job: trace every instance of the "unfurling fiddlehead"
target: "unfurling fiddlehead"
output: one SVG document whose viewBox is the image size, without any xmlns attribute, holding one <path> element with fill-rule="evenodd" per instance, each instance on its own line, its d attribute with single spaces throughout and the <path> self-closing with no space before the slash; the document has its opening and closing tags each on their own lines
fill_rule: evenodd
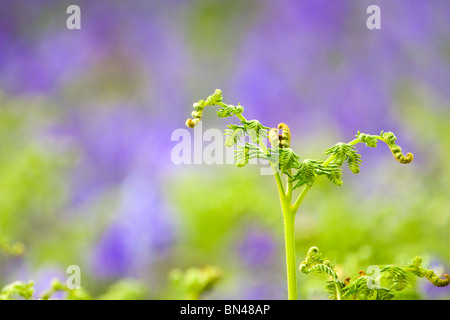
<svg viewBox="0 0 450 320">
<path fill-rule="evenodd" d="M 396 137 L 392 132 L 383 132 L 383 130 L 380 134 L 382 140 L 389 146 L 394 157 L 401 163 L 405 164 L 409 163 L 413 161 L 413 153 L 407 153 L 406 157 L 402 152 L 402 148 L 395 144 L 397 138 Z"/>
<path fill-rule="evenodd" d="M 379 136 L 360 133 L 359 130 L 356 136 L 359 141 L 365 143 L 369 147 L 377 147 L 377 140 L 380 140 L 386 143 L 389 147 L 393 155 L 396 160 L 403 164 L 407 164 L 412 162 L 414 158 L 413 153 L 407 153 L 406 157 L 402 152 L 402 148 L 395 144 L 397 139 L 393 132 L 387 132 L 381 131 Z"/>
<path fill-rule="evenodd" d="M 423 267 L 422 264 L 422 259 L 419 257 L 415 257 L 407 267 L 409 268 L 408 270 L 412 273 L 419 277 L 424 277 L 428 279 L 432 284 L 438 287 L 444 287 L 450 284 L 450 276 L 447 274 L 444 275 L 445 279 L 441 279 L 437 276 L 433 270 L 429 270 Z"/>
<path fill-rule="evenodd" d="M 332 279 L 327 282 L 326 290 L 330 295 L 330 299 L 341 300 L 341 291 L 345 284 L 339 280 L 334 265 L 328 260 L 322 258 L 318 248 L 316 247 L 311 247 L 308 252 L 304 261 L 301 263 L 299 268 L 301 272 L 306 274 L 315 273 L 319 273 L 327 275 Z"/>
<path fill-rule="evenodd" d="M 280 123 L 278 126 L 278 129 L 282 130 L 282 132 L 279 137 L 280 141 L 280 144 L 281 148 L 289 148 L 290 146 L 290 142 L 291 138 L 290 131 L 289 127 L 284 123 Z"/>
<path fill-rule="evenodd" d="M 223 107 L 216 113 L 220 117 L 227 117 L 239 114 L 243 112 L 243 107 L 239 105 L 237 106 L 227 105 L 222 102 L 223 99 L 222 94 L 222 90 L 216 89 L 214 94 L 210 95 L 206 100 L 200 100 L 192 105 L 194 109 L 191 115 L 192 115 L 193 119 L 189 119 L 186 121 L 186 125 L 191 128 L 193 128 L 198 125 L 202 118 L 203 111 L 206 106 L 213 105 L 217 105 Z"/>
<path fill-rule="evenodd" d="M 286 123 L 279 123 L 277 128 L 274 128 L 270 129 L 269 134 L 268 134 L 270 142 L 273 148 L 289 148 L 290 146 L 290 141 L 291 139 L 290 130 Z M 280 132 L 281 129 L 281 134 Z"/>
</svg>

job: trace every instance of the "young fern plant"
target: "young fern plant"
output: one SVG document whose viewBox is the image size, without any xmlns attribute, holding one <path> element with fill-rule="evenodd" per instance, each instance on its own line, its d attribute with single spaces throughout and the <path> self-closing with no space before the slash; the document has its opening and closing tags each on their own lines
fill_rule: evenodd
<svg viewBox="0 0 450 320">
<path fill-rule="evenodd" d="M 264 126 L 257 120 L 248 120 L 243 115 L 244 108 L 239 103 L 237 106 L 224 103 L 221 90 L 217 89 L 214 94 L 210 95 L 206 100 L 201 100 L 193 104 L 192 118 L 185 121 L 188 127 L 193 128 L 200 123 L 205 108 L 209 106 L 216 106 L 220 108 L 216 113 L 220 118 L 236 116 L 239 120 L 239 124 L 230 124 L 225 131 L 226 138 L 225 147 L 232 147 L 248 136 L 250 140 L 242 146 L 238 146 L 235 158 L 237 167 L 243 167 L 252 159 L 256 158 L 268 160 L 273 172 L 278 189 L 284 223 L 285 244 L 287 272 L 288 299 L 297 300 L 297 283 L 294 230 L 295 216 L 305 197 L 319 176 L 324 176 L 337 186 L 342 186 L 342 167 L 345 163 L 353 174 L 360 173 L 361 157 L 355 148 L 355 144 L 362 143 L 369 147 L 373 148 L 377 146 L 378 141 L 385 143 L 390 149 L 395 159 L 402 164 L 410 163 L 413 159 L 413 153 L 403 154 L 402 150 L 396 143 L 396 136 L 391 132 L 382 132 L 378 135 L 373 135 L 357 132 L 355 139 L 347 143 L 340 142 L 324 151 L 328 158 L 324 160 L 305 159 L 301 161 L 301 157 L 290 148 L 291 137 L 289 128 L 285 123 L 281 123 L 276 127 L 272 128 Z M 294 196 L 294 190 L 302 188 L 298 195 Z M 271 145 L 266 144 L 267 139 Z"/>
<path fill-rule="evenodd" d="M 422 258 L 416 257 L 409 263 L 403 266 L 387 265 L 371 266 L 372 275 L 368 275 L 363 271 L 359 271 L 359 276 L 356 280 L 352 282 L 350 277 L 345 277 L 345 281 L 341 281 L 333 264 L 327 259 L 322 257 L 317 247 L 310 248 L 304 261 L 301 263 L 299 268 L 302 273 L 308 274 L 313 273 L 324 274 L 330 277 L 325 288 L 330 295 L 329 298 L 335 300 L 390 300 L 394 298 L 397 292 L 401 291 L 410 286 L 410 279 L 412 275 L 421 278 L 425 278 L 435 286 L 442 287 L 449 285 L 450 281 L 450 275 L 444 274 L 445 279 L 440 279 L 433 270 L 426 269 L 422 265 Z"/>
</svg>

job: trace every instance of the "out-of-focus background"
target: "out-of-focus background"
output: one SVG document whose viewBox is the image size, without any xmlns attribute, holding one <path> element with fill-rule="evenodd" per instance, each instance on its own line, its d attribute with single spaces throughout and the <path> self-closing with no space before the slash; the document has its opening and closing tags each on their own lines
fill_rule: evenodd
<svg viewBox="0 0 450 320">
<path fill-rule="evenodd" d="M 221 268 L 223 278 L 205 299 L 286 299 L 285 269 L 282 218 L 273 177 L 260 175 L 257 165 L 240 168 L 230 165 L 175 165 L 171 159 L 173 131 L 184 126 L 194 103 L 221 88 L 226 103 L 244 105 L 246 117 L 272 127 L 285 121 L 292 130 L 292 146 L 302 157 L 324 159 L 323 150 L 340 141 L 351 141 L 358 130 L 378 135 L 381 130 L 394 132 L 403 151 L 415 153 L 414 163 L 404 166 L 395 161 L 384 144 L 375 149 L 357 146 L 364 159 L 360 175 L 344 172 L 344 186 L 339 188 L 322 179 L 311 189 L 296 220 L 297 259 L 300 264 L 310 246 L 317 246 L 345 274 L 354 279 L 371 264 L 403 264 L 418 255 L 439 272 L 450 271 L 449 229 L 450 223 L 450 3 L 446 1 L 316 1 L 206 1 L 98 1 L 0 0 L 0 243 L 0 287 L 15 280 L 35 280 L 37 295 L 48 287 L 53 276 L 65 280 L 67 265 L 80 265 L 82 286 L 93 296 L 99 296 L 119 280 L 132 279 L 142 287 L 140 298 L 153 299 L 179 298 L 168 279 L 169 270 L 210 265 Z M 434 288 L 421 278 L 414 287 L 403 291 L 400 299 L 449 299 L 449 288 Z M 300 299 L 326 299 L 323 277 L 298 275 Z M 368 30 L 366 8 L 373 3 L 381 7 L 381 30 Z M 81 7 L 81 30 L 68 30 L 66 7 L 74 4 Z M 218 119 L 213 110 L 205 110 L 203 128 L 226 128 L 232 118 Z M 6 248 L 20 242 L 26 247 L 22 255 L 9 255 Z"/>
</svg>

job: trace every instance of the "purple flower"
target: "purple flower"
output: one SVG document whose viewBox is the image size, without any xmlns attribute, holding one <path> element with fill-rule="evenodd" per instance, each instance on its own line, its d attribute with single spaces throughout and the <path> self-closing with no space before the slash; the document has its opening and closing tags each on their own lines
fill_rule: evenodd
<svg viewBox="0 0 450 320">
<path fill-rule="evenodd" d="M 269 232 L 257 229 L 251 229 L 246 231 L 240 243 L 238 250 L 240 259 L 242 260 L 244 264 L 250 267 L 259 268 L 269 265 L 273 261 L 276 256 L 277 247 L 275 242 Z"/>
<path fill-rule="evenodd" d="M 109 228 L 102 236 L 92 253 L 92 262 L 94 270 L 94 275 L 101 278 L 120 277 L 126 275 L 129 270 L 130 262 L 130 253 L 126 244 L 126 240 L 127 234 L 123 227 L 119 225 L 113 224 Z"/>
<path fill-rule="evenodd" d="M 112 224 L 100 240 L 95 249 L 92 256 L 93 271 L 96 276 L 101 277 L 137 276 L 148 273 L 153 263 L 165 259 L 175 239 L 175 232 L 171 214 L 161 201 L 159 193 L 151 177 L 131 174 L 123 183 L 120 195 L 120 205 Z"/>
</svg>

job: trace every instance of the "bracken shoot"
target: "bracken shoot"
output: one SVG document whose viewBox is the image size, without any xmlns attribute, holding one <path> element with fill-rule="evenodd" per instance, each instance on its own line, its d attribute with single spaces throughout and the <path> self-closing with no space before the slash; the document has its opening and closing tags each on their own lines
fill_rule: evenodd
<svg viewBox="0 0 450 320">
<path fill-rule="evenodd" d="M 361 156 L 354 146 L 361 143 L 371 148 L 377 147 L 378 140 L 385 143 L 389 148 L 397 161 L 402 164 L 412 163 L 414 157 L 412 153 L 403 154 L 402 150 L 396 143 L 397 138 L 394 133 L 382 131 L 379 135 L 375 135 L 357 132 L 356 138 L 346 143 L 340 142 L 325 150 L 324 154 L 328 156 L 325 160 L 315 159 L 304 159 L 290 148 L 292 136 L 288 124 L 282 123 L 272 128 L 263 125 L 257 120 L 248 120 L 243 115 L 244 108 L 239 103 L 237 106 L 224 103 L 221 90 L 217 90 L 205 100 L 201 100 L 193 104 L 192 119 L 187 119 L 186 124 L 189 128 L 193 128 L 200 123 L 205 108 L 209 106 L 216 106 L 220 108 L 216 113 L 220 118 L 236 116 L 240 122 L 239 124 L 230 124 L 225 131 L 226 138 L 225 147 L 233 147 L 248 136 L 250 141 L 237 147 L 235 162 L 238 167 L 242 167 L 248 164 L 250 159 L 258 158 L 269 161 L 278 189 L 284 222 L 288 296 L 289 299 L 297 300 L 297 270 L 295 253 L 294 228 L 295 216 L 305 197 L 315 182 L 320 176 L 324 176 L 331 182 L 338 186 L 343 186 L 342 173 L 342 167 L 344 163 L 352 173 L 356 174 L 360 172 L 360 167 L 362 163 Z M 449 284 L 449 278 L 447 274 L 445 279 L 439 279 L 434 272 L 421 267 L 421 258 L 415 258 L 412 263 L 404 267 L 386 266 L 380 266 L 382 287 L 367 288 L 368 276 L 363 275 L 351 283 L 348 278 L 343 281 L 339 279 L 333 266 L 330 261 L 321 259 L 317 248 L 311 248 L 305 261 L 301 264 L 300 270 L 305 273 L 324 273 L 331 277 L 327 290 L 331 293 L 331 297 L 335 299 L 392 299 L 397 292 L 409 285 L 406 274 L 410 273 L 419 277 L 425 277 L 437 286 L 445 286 Z M 294 198 L 294 190 L 301 188 L 299 194 Z M 270 145 L 266 145 L 265 140 L 269 141 Z"/>
</svg>

